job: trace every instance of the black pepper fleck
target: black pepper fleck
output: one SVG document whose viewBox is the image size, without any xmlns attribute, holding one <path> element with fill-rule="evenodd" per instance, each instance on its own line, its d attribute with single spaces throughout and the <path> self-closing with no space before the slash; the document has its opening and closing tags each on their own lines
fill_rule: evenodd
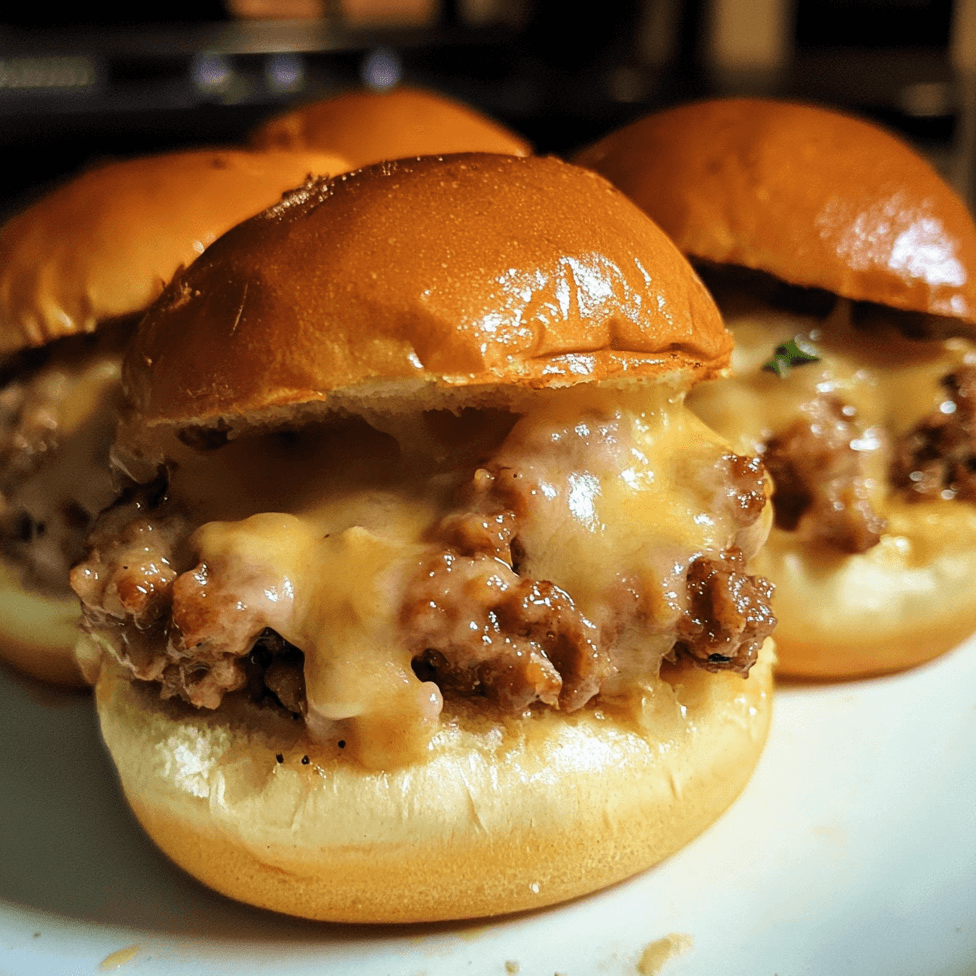
<svg viewBox="0 0 976 976">
<path fill-rule="evenodd" d="M 310 762 L 310 758 L 306 755 L 302 757 L 301 763 L 304 765 L 308 765 Z"/>
<path fill-rule="evenodd" d="M 276 755 L 276 759 L 279 764 L 283 764 L 284 760 L 283 754 L 279 753 L 277 754 Z"/>
<path fill-rule="evenodd" d="M 340 749 L 344 749 L 346 745 L 346 744 L 345 740 L 339 740 L 337 744 Z"/>
</svg>

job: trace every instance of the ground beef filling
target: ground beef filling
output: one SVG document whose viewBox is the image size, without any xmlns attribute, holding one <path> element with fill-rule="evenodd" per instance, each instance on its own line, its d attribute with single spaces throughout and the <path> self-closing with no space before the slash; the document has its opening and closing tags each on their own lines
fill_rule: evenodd
<svg viewBox="0 0 976 976">
<path fill-rule="evenodd" d="M 664 628 L 670 635 L 668 659 L 682 659 L 712 671 L 733 670 L 746 676 L 775 622 L 770 606 L 772 585 L 746 573 L 745 560 L 738 548 L 694 557 L 680 579 L 669 581 L 673 605 L 655 611 L 655 597 L 636 586 L 622 586 L 617 608 L 600 626 L 585 617 L 569 594 L 553 583 L 521 574 L 520 517 L 531 492 L 513 469 L 489 466 L 477 469 L 456 510 L 432 530 L 416 574 L 405 587 L 399 624 L 418 679 L 434 681 L 446 696 L 483 697 L 508 714 L 518 714 L 536 704 L 573 712 L 592 699 L 619 668 L 613 641 L 630 626 Z M 216 578 L 186 550 L 192 527 L 158 485 L 126 497 L 103 516 L 91 537 L 91 553 L 72 572 L 72 584 L 82 600 L 86 627 L 102 636 L 137 679 L 158 682 L 163 698 L 179 697 L 199 707 L 216 708 L 227 692 L 242 691 L 302 715 L 306 710 L 302 652 L 282 638 L 228 581 Z M 719 465 L 731 478 L 725 497 L 739 528 L 755 523 L 765 502 L 762 464 L 730 454 Z"/>
<path fill-rule="evenodd" d="M 803 414 L 790 426 L 767 442 L 763 459 L 774 481 L 773 503 L 777 527 L 789 531 L 799 531 L 813 541 L 845 554 L 863 553 L 879 542 L 887 523 L 871 507 L 863 457 L 852 445 L 863 433 L 857 423 L 854 409 L 832 396 L 820 396 L 804 405 Z"/>
<path fill-rule="evenodd" d="M 799 531 L 810 539 L 844 554 L 863 553 L 878 543 L 887 523 L 871 507 L 863 457 L 852 445 L 862 436 L 853 408 L 832 396 L 821 396 L 804 405 L 802 417 L 768 441 L 763 457 L 776 486 L 773 497 L 776 525 L 787 531 Z M 909 502 L 936 499 L 976 502 L 976 367 L 965 366 L 941 379 L 947 395 L 939 410 L 931 413 L 893 443 L 888 477 L 895 494 Z"/>
<path fill-rule="evenodd" d="M 687 576 L 688 608 L 679 623 L 675 655 L 709 671 L 732 670 L 745 674 L 754 662 L 766 637 L 770 635 L 775 623 L 771 610 L 772 584 L 764 578 L 746 574 L 745 558 L 740 550 L 733 548 L 722 553 L 718 559 L 699 558 L 692 563 Z"/>
<path fill-rule="evenodd" d="M 86 535 L 97 513 L 111 495 L 107 462 L 118 398 L 111 396 L 88 422 L 92 427 L 79 433 L 65 430 L 65 414 L 77 410 L 76 398 L 86 396 L 92 380 L 87 368 L 106 369 L 121 356 L 121 343 L 127 327 L 118 326 L 93 335 L 70 336 L 38 349 L 27 349 L 7 359 L 0 368 L 0 555 L 21 570 L 24 584 L 40 592 L 67 595 L 69 567 L 84 555 Z M 59 473 L 58 465 L 67 452 L 72 452 L 77 468 L 68 476 Z M 79 451 L 77 438 L 87 438 L 88 448 Z"/>
<path fill-rule="evenodd" d="M 785 359 L 786 371 L 815 369 L 826 384 L 876 382 L 883 393 L 887 380 L 875 367 L 886 363 L 889 344 L 897 362 L 911 363 L 913 342 L 922 361 L 937 351 L 946 336 L 946 322 L 938 317 L 865 301 L 849 301 L 827 291 L 790 285 L 760 271 L 702 262 L 696 266 L 736 337 L 737 349 L 748 348 L 750 356 L 758 352 L 756 326 L 772 313 L 784 326 L 776 325 L 784 346 L 770 346 L 739 378 L 755 394 L 755 378 L 773 371 L 789 384 L 780 351 L 790 344 L 786 328 L 792 327 L 794 352 L 811 351 L 824 360 L 822 367 L 807 367 L 808 358 Z M 775 486 L 773 501 L 776 527 L 797 534 L 799 545 L 808 542 L 842 554 L 864 553 L 879 543 L 887 521 L 872 507 L 864 455 L 854 447 L 865 433 L 853 406 L 830 394 L 813 394 L 790 423 L 768 440 L 762 454 Z M 908 502 L 931 499 L 976 501 L 976 367 L 965 364 L 941 379 L 947 395 L 940 408 L 922 419 L 906 435 L 879 431 L 888 472 L 886 488 Z M 723 433 L 765 437 L 762 429 L 768 422 L 774 431 L 780 418 L 765 414 L 753 430 L 723 429 L 723 418 L 705 414 Z M 848 362 L 865 367 L 849 376 L 843 363 L 830 362 L 837 350 Z M 878 362 L 878 348 L 886 350 Z"/>
<path fill-rule="evenodd" d="M 912 430 L 896 442 L 891 469 L 891 483 L 900 495 L 910 501 L 933 499 L 976 501 L 976 367 L 966 366 L 944 377 L 942 381 L 947 397 L 938 410 L 923 418 Z"/>
<path fill-rule="evenodd" d="M 571 711 L 582 706 L 597 693 L 610 663 L 595 626 L 580 613 L 569 594 L 550 582 L 518 577 L 517 516 L 508 509 L 491 515 L 472 514 L 450 518 L 441 526 L 438 550 L 426 561 L 404 604 L 404 629 L 414 653 L 414 672 L 424 680 L 434 680 L 444 692 L 465 696 L 486 696 L 514 715 L 537 702 Z M 487 472 L 481 469 L 475 479 L 482 482 Z"/>
</svg>

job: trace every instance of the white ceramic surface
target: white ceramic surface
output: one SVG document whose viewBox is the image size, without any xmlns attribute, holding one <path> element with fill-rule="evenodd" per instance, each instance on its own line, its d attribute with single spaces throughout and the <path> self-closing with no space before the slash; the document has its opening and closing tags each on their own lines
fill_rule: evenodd
<svg viewBox="0 0 976 976">
<path fill-rule="evenodd" d="M 488 922 L 397 928 L 331 926 L 288 919 L 235 904 L 202 888 L 157 854 L 127 812 L 101 748 L 88 696 L 51 692 L 0 673 L 0 976 L 75 976 L 113 971 L 125 976 L 251 976 L 256 973 L 469 976 L 634 976 L 646 946 L 668 935 L 682 935 L 686 951 L 663 963 L 662 975 L 787 976 L 961 976 L 976 973 L 976 641 L 906 675 L 846 684 L 780 687 L 774 729 L 758 771 L 740 801 L 702 837 L 663 865 L 603 893 L 545 911 Z"/>
</svg>

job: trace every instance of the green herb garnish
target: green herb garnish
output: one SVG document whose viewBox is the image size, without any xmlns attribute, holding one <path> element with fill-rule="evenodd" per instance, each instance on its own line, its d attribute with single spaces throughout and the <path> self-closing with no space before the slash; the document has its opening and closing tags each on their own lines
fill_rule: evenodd
<svg viewBox="0 0 976 976">
<path fill-rule="evenodd" d="M 819 361 L 820 357 L 813 352 L 812 347 L 803 348 L 805 344 L 801 345 L 802 340 L 794 338 L 775 347 L 773 358 L 762 366 L 763 371 L 773 372 L 778 376 L 782 378 L 788 373 L 790 368 Z"/>
</svg>

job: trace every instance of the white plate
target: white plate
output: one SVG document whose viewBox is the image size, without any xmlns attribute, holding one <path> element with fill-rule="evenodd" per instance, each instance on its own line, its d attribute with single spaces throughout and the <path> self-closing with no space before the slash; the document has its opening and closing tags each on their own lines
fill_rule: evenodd
<svg viewBox="0 0 976 976">
<path fill-rule="evenodd" d="M 0 673 L 0 975 L 7 976 L 117 972 L 127 976 L 250 976 L 257 973 L 434 976 L 553 976 L 634 976 L 646 947 L 667 936 L 686 951 L 663 962 L 663 976 L 690 974 L 761 976 L 959 976 L 976 972 L 976 641 L 936 662 L 906 674 L 866 682 L 779 688 L 773 734 L 752 784 L 734 807 L 698 840 L 663 865 L 610 890 L 554 909 L 495 921 L 451 925 L 369 928 L 306 923 L 237 905 L 198 886 L 156 853 L 127 812 L 103 755 L 87 696 L 53 693 Z"/>
</svg>

